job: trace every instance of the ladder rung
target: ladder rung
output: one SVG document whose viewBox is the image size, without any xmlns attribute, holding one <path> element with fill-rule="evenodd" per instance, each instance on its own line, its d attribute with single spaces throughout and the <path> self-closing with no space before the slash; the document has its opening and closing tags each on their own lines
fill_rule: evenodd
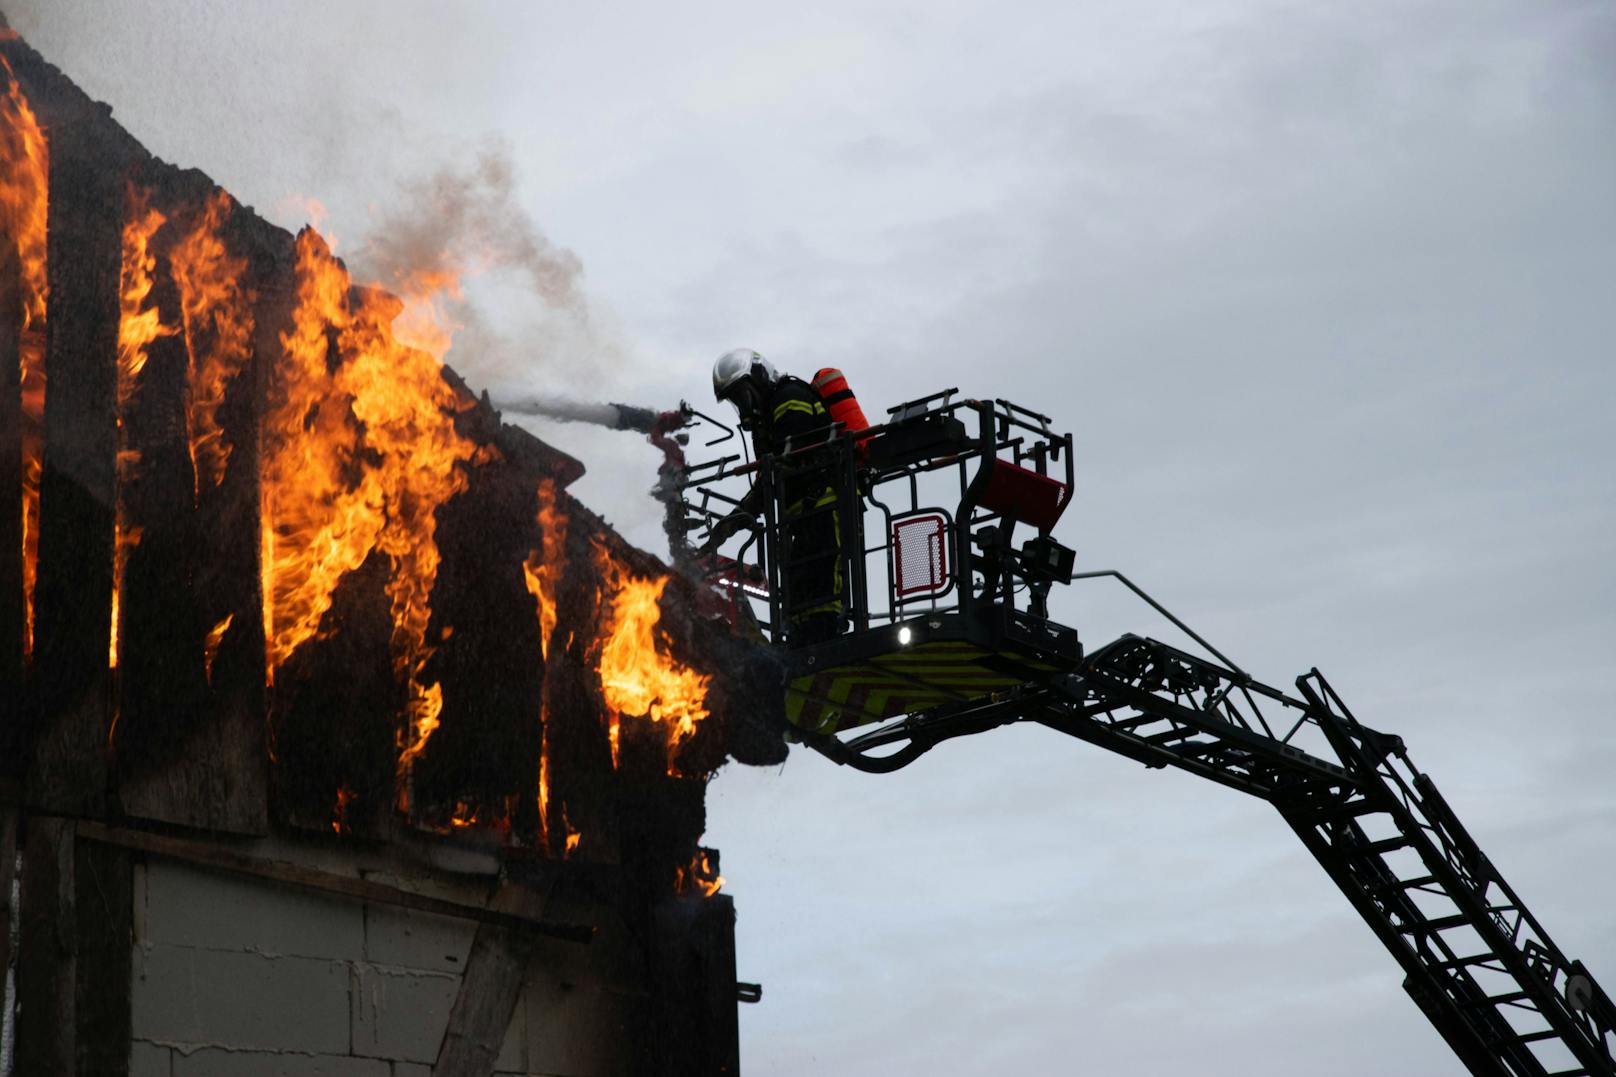
<svg viewBox="0 0 1616 1077">
<path fill-rule="evenodd" d="M 1485 963 L 1489 961 L 1501 961 L 1497 954 L 1490 951 L 1482 954 L 1472 955 L 1452 961 L 1440 962 L 1438 967 L 1444 970 L 1462 968 Z"/>
<path fill-rule="evenodd" d="M 1129 732 L 1140 726 L 1167 720 L 1157 716 L 1148 714 L 1108 724 L 1107 728 L 1114 731 Z"/>
<path fill-rule="evenodd" d="M 1518 1038 L 1524 1043 L 1536 1042 L 1551 1039 L 1559 1038 L 1560 1034 L 1557 1030 L 1550 1028 L 1536 1032 L 1520 1034 Z"/>
<path fill-rule="evenodd" d="M 1471 919 L 1463 914 L 1456 914 L 1429 920 L 1424 922 L 1423 926 L 1431 931 L 1442 931 L 1454 927 L 1472 925 Z"/>
<path fill-rule="evenodd" d="M 1155 745 L 1169 745 L 1175 742 L 1187 739 L 1196 735 L 1200 731 L 1189 727 L 1174 729 L 1145 738 L 1148 743 Z"/>
<path fill-rule="evenodd" d="M 1522 1000 L 1530 997 L 1529 992 L 1523 991 L 1516 991 L 1494 996 L 1488 996 L 1487 1001 L 1495 1005 L 1500 1005 Z"/>
<path fill-rule="evenodd" d="M 1377 854 L 1389 851 L 1394 851 L 1409 846 L 1409 839 L 1403 835 L 1375 841 L 1366 846 L 1366 850 Z"/>
</svg>

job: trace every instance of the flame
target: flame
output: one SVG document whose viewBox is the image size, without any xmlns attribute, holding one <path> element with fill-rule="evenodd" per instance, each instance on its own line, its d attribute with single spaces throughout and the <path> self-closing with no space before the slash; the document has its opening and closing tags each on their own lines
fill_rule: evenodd
<svg viewBox="0 0 1616 1077">
<path fill-rule="evenodd" d="M 502 798 L 490 817 L 483 805 L 467 800 L 456 800 L 449 814 L 447 826 L 435 828 L 443 832 L 474 828 L 510 833 L 511 819 L 516 806 L 516 797 L 507 796 Z"/>
<path fill-rule="evenodd" d="M 129 211 L 123 234 L 121 286 L 121 318 L 119 336 L 117 395 L 120 410 L 131 401 L 148 357 L 147 347 L 158 338 L 175 335 L 175 328 L 161 324 L 160 313 L 156 307 L 146 307 L 145 302 L 155 284 L 152 277 L 156 260 L 149 248 L 152 237 L 167 220 L 162 213 L 149 205 L 150 192 L 130 185 L 129 190 Z"/>
<path fill-rule="evenodd" d="M 348 785 L 342 785 L 337 789 L 331 825 L 334 833 L 341 834 L 348 833 L 350 829 L 347 820 L 349 805 L 357 798 L 355 793 Z"/>
<path fill-rule="evenodd" d="M 565 841 L 565 856 L 569 858 L 579 846 L 581 839 L 581 833 L 571 829 L 569 824 L 567 831 Z"/>
<path fill-rule="evenodd" d="M 698 848 L 689 865 L 675 868 L 675 890 L 680 893 L 696 893 L 704 898 L 713 896 L 723 887 L 725 880 L 712 862 L 711 851 L 705 848 Z"/>
<path fill-rule="evenodd" d="M 15 252 L 21 289 L 21 333 L 18 341 L 22 420 L 21 426 L 22 502 L 21 522 L 24 610 L 23 645 L 25 660 L 33 653 L 34 590 L 37 568 L 39 516 L 39 489 L 43 455 L 43 419 L 45 388 L 44 335 L 48 290 L 47 263 L 48 146 L 37 119 L 26 100 L 8 62 L 0 56 L 6 87 L 0 98 L 0 233 Z"/>
<path fill-rule="evenodd" d="M 316 233 L 305 231 L 298 237 L 298 291 L 293 328 L 281 337 L 285 355 L 265 415 L 261 489 L 262 507 L 265 631 L 271 672 L 315 632 L 339 577 L 359 566 L 375 545 L 381 526 L 381 498 L 373 473 L 366 473 L 356 490 L 348 477 L 358 445 L 348 400 L 338 397 L 328 365 L 328 327 L 339 329 L 347 323 L 348 277 L 324 249 Z"/>
<path fill-rule="evenodd" d="M 247 265 L 246 259 L 229 255 L 220 234 L 232 207 L 230 196 L 221 189 L 209 198 L 197 225 L 175 245 L 170 261 L 180 295 L 183 332 L 189 358 L 187 432 L 194 477 L 193 496 L 222 483 L 233 447 L 225 440 L 217 415 L 229 385 L 251 356 L 253 327 L 252 296 L 241 284 Z"/>
<path fill-rule="evenodd" d="M 279 216 L 293 220 L 302 220 L 312 229 L 321 233 L 329 251 L 336 251 L 340 245 L 338 236 L 325 224 L 328 213 L 326 206 L 316 198 L 293 194 L 287 194 L 277 201 L 274 212 Z"/>
<path fill-rule="evenodd" d="M 541 549 L 532 552 L 522 565 L 526 587 L 536 600 L 540 625 L 541 656 L 548 661 L 550 645 L 558 620 L 559 585 L 566 566 L 565 553 L 568 517 L 559 505 L 554 480 L 544 479 L 537 488 L 537 521 L 541 529 Z M 538 807 L 542 834 L 549 840 L 549 678 L 547 675 L 541 698 L 541 731 Z"/>
<path fill-rule="evenodd" d="M 566 515 L 557 507 L 555 481 L 546 478 L 539 484 L 537 518 L 542 534 L 542 550 L 533 552 L 522 565 L 527 588 L 537 601 L 541 631 L 541 655 L 547 659 L 551 640 L 558 618 L 558 587 L 565 568 Z"/>
<path fill-rule="evenodd" d="M 425 640 L 439 560 L 435 537 L 437 507 L 465 487 L 464 463 L 476 448 L 455 431 L 451 414 L 460 403 L 441 375 L 438 357 L 402 344 L 390 328 L 402 305 L 382 292 L 353 289 L 347 273 L 315 231 L 306 228 L 297 238 L 297 297 L 292 328 L 281 335 L 286 360 L 277 373 L 264 423 L 261 493 L 265 634 L 270 674 L 317 632 L 339 579 L 379 551 L 392 567 L 386 590 L 392 608 L 394 669 L 409 686 L 410 698 L 400 739 L 401 803 L 405 801 L 402 779 L 437 727 L 442 706 L 442 686 L 420 684 L 417 676 L 431 652 Z"/>
<path fill-rule="evenodd" d="M 539 785 L 537 802 L 540 818 L 540 832 L 547 847 L 548 844 L 550 795 L 549 782 L 548 722 L 546 714 L 545 726 L 541 734 Z"/>
<path fill-rule="evenodd" d="M 661 596 L 670 578 L 666 574 L 653 579 L 636 577 L 597 541 L 596 555 L 610 600 L 610 609 L 599 656 L 598 673 L 609 715 L 613 762 L 617 764 L 621 717 L 644 717 L 665 727 L 671 748 L 694 734 L 698 723 L 709 715 L 705 703 L 711 678 L 684 666 L 665 653 L 665 634 L 659 630 Z"/>
<path fill-rule="evenodd" d="M 149 355 L 148 348 L 155 340 L 174 335 L 178 330 L 162 323 L 159 308 L 145 305 L 154 285 L 155 255 L 149 250 L 152 238 L 167 218 L 149 204 L 150 193 L 132 185 L 128 186 L 127 215 L 123 233 L 120 284 L 120 318 L 116 378 L 118 441 L 115 478 L 115 537 L 108 668 L 118 668 L 122 585 L 129 551 L 140 542 L 141 530 L 128 526 L 122 492 L 140 458 L 138 451 L 128 448 L 124 417 L 135 396 Z"/>
<path fill-rule="evenodd" d="M 207 679 L 211 685 L 212 668 L 219 648 L 233 621 L 234 613 L 227 615 L 208 632 L 204 642 L 204 654 L 205 672 Z"/>
<path fill-rule="evenodd" d="M 410 682 L 412 693 L 407 709 L 408 722 L 407 741 L 401 742 L 402 751 L 398 762 L 401 773 L 420 755 L 429 739 L 439 726 L 443 703 L 442 686 L 438 682 L 424 687 L 415 681 L 412 673 Z M 401 806 L 408 806 L 405 800 Z M 395 636 L 399 633 L 395 626 Z"/>
<path fill-rule="evenodd" d="M 109 643 L 109 669 L 117 669 L 119 664 L 119 639 L 121 628 L 121 602 L 122 580 L 128 557 L 129 551 L 139 544 L 143 533 L 141 529 L 128 527 L 122 520 L 120 511 L 115 522 L 114 545 L 114 570 L 111 603 Z M 125 455 L 138 458 L 138 454 L 120 453 L 120 465 Z"/>
<path fill-rule="evenodd" d="M 449 301 L 461 298 L 459 279 L 450 271 L 416 271 L 396 283 L 405 305 L 391 327 L 401 344 L 440 356 L 448 352 L 454 332 L 462 327 L 450 314 Z"/>
</svg>

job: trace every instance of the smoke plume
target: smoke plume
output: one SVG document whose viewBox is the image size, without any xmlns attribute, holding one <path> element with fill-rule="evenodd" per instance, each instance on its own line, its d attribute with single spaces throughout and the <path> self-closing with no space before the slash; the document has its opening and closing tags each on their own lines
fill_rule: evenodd
<svg viewBox="0 0 1616 1077">
<path fill-rule="evenodd" d="M 469 166 L 446 165 L 427 177 L 404 181 L 399 199 L 379 217 L 355 260 L 371 273 L 407 294 L 429 289 L 445 279 L 461 280 L 497 269 L 514 272 L 525 278 L 527 289 L 550 308 L 570 312 L 582 322 L 588 322 L 588 307 L 580 287 L 583 266 L 576 255 L 549 240 L 520 206 L 515 197 L 514 171 L 507 146 L 493 141 L 482 148 Z"/>
<path fill-rule="evenodd" d="M 413 303 L 432 307 L 432 321 L 453 333 L 451 361 L 461 372 L 485 383 L 503 383 L 531 368 L 544 369 L 547 380 L 565 382 L 569 371 L 590 371 L 597 378 L 622 366 L 624 349 L 608 321 L 592 305 L 584 288 L 582 262 L 575 253 L 551 241 L 520 203 L 510 151 L 503 142 L 490 140 L 464 162 L 445 163 L 427 174 L 400 182 L 398 193 L 378 210 L 352 260 L 361 277 L 376 280 Z M 497 300 L 478 299 L 479 279 L 485 280 Z"/>
</svg>

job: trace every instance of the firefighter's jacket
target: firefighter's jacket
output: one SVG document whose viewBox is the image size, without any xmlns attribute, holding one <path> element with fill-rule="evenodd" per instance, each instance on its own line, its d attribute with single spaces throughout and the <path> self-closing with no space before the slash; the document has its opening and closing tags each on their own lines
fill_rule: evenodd
<svg viewBox="0 0 1616 1077">
<path fill-rule="evenodd" d="M 835 467 L 812 452 L 797 455 L 796 450 L 824 442 L 829 437 L 832 419 L 818 393 L 802 379 L 783 375 L 776 383 L 753 432 L 754 446 L 760 459 L 767 454 L 774 463 L 778 517 L 784 541 L 781 547 L 788 564 L 784 580 L 789 596 L 783 615 L 793 625 L 821 616 L 839 617 L 844 609 L 843 592 L 845 584 L 839 553 L 841 542 Z M 762 510 L 760 486 L 755 486 L 742 505 L 754 512 Z M 793 456 L 781 458 L 789 450 Z"/>
<path fill-rule="evenodd" d="M 771 395 L 764 403 L 760 419 L 753 433 L 754 448 L 759 458 L 768 455 L 778 461 L 787 448 L 794 450 L 822 442 L 829 436 L 831 418 L 819 395 L 805 381 L 784 374 L 777 381 Z M 808 459 L 797 457 L 777 465 L 778 503 L 783 520 L 799 516 L 809 508 L 824 501 L 827 495 L 834 499 L 834 475 L 830 467 L 816 466 L 810 455 Z M 762 505 L 752 505 L 753 510 L 760 510 Z"/>
</svg>

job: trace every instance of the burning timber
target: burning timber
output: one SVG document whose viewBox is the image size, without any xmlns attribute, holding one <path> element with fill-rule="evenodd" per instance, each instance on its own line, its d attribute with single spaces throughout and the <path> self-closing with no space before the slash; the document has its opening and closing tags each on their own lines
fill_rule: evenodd
<svg viewBox="0 0 1616 1077">
<path fill-rule="evenodd" d="M 294 236 L 265 222 L 202 175 L 158 161 L 0 22 L 0 655 L 7 704 L 0 712 L 0 907 L 21 926 L 15 955 L 0 924 L 0 967 L 16 969 L 15 1073 L 178 1072 L 213 1051 L 329 1055 L 331 1072 L 371 1072 L 365 1060 L 436 1065 L 436 1073 L 736 1073 L 733 905 L 718 889 L 717 851 L 700 848 L 706 780 L 728 760 L 779 762 L 779 683 L 767 660 L 699 614 L 689 581 L 626 542 L 566 491 L 583 466 L 502 419 L 427 347 L 394 330 L 407 301 L 357 283 L 312 228 Z M 256 1014 L 217 1011 L 246 977 L 269 993 Z M 10 908 L 11 872 L 20 848 L 21 903 Z"/>
</svg>

